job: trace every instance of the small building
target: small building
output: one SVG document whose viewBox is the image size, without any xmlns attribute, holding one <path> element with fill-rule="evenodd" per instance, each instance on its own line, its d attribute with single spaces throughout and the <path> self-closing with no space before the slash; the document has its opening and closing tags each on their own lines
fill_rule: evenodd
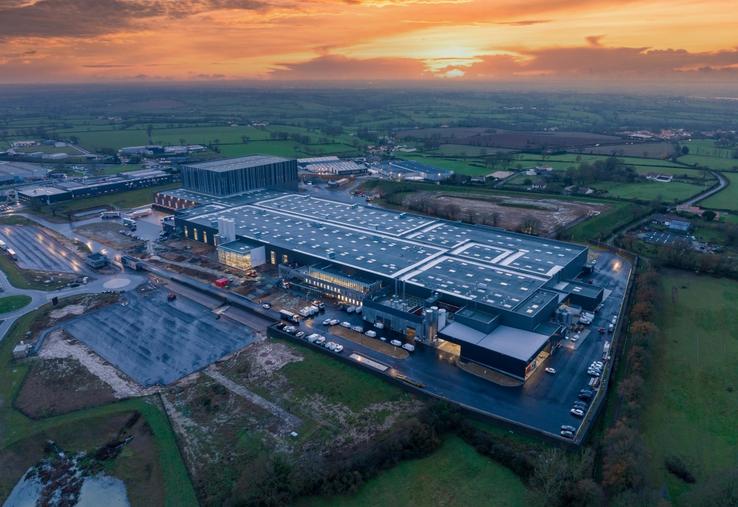
<svg viewBox="0 0 738 507">
<path fill-rule="evenodd" d="M 29 356 L 33 348 L 32 345 L 22 341 L 14 347 L 12 353 L 12 357 L 16 360 L 23 359 Z"/>
<path fill-rule="evenodd" d="M 86 259 L 86 263 L 90 268 L 95 269 L 100 269 L 108 265 L 109 261 L 108 257 L 100 252 L 89 254 Z"/>
<path fill-rule="evenodd" d="M 218 259 L 221 264 L 243 271 L 248 271 L 254 268 L 262 265 L 266 263 L 265 249 L 263 245 L 259 245 L 245 240 L 235 240 L 219 245 L 217 248 Z"/>
<path fill-rule="evenodd" d="M 665 224 L 667 228 L 672 231 L 682 233 L 688 233 L 691 231 L 692 227 L 691 223 L 687 221 L 681 220 L 670 220 Z"/>
</svg>

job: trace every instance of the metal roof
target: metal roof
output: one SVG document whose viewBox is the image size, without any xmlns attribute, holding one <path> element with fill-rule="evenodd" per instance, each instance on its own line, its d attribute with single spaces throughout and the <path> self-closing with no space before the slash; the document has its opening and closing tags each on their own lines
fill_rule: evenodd
<svg viewBox="0 0 738 507">
<path fill-rule="evenodd" d="M 290 160 L 285 158 L 266 155 L 253 155 L 241 157 L 225 159 L 194 164 L 188 164 L 183 167 L 186 167 L 215 172 L 224 172 L 255 167 L 272 164 L 286 162 Z"/>
<path fill-rule="evenodd" d="M 528 362 L 549 339 L 548 335 L 502 325 L 498 326 L 489 333 L 482 332 L 460 323 L 453 321 L 441 330 L 442 334 L 460 342 L 464 342 L 524 361 Z"/>
</svg>

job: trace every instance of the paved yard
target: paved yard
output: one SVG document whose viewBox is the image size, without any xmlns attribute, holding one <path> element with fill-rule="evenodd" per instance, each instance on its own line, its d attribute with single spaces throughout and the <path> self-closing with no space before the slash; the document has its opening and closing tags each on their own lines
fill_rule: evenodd
<svg viewBox="0 0 738 507">
<path fill-rule="evenodd" d="M 250 329 L 227 318 L 219 318 L 209 309 L 180 295 L 174 302 L 166 302 L 167 290 L 155 290 L 148 293 L 132 292 L 126 293 L 127 305 L 116 304 L 77 318 L 63 325 L 63 329 L 85 344 L 136 381 L 145 386 L 169 384 L 253 342 L 257 337 Z"/>
<path fill-rule="evenodd" d="M 67 272 L 74 273 L 82 271 L 84 265 L 84 261 L 77 252 L 67 247 L 39 227 L 22 225 L 24 226 L 0 226 L 0 238 L 17 253 L 17 265 L 24 269 L 55 272 Z"/>
</svg>

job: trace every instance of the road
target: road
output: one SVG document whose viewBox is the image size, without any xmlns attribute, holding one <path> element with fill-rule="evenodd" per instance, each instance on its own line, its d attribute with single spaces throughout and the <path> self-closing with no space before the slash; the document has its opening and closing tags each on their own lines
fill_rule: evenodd
<svg viewBox="0 0 738 507">
<path fill-rule="evenodd" d="M 686 200 L 676 205 L 681 205 L 692 206 L 701 201 L 719 192 L 728 186 L 729 182 L 721 173 L 713 171 L 710 172 L 718 181 L 717 185 Z M 623 229 L 616 231 L 605 240 L 605 244 L 612 245 L 615 239 L 631 230 L 637 229 L 646 223 L 650 222 L 653 215 L 650 214 L 627 226 Z"/>
</svg>

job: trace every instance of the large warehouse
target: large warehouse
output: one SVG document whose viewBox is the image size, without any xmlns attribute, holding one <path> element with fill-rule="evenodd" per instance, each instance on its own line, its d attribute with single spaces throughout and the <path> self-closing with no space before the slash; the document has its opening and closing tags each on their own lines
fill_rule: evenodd
<svg viewBox="0 0 738 507">
<path fill-rule="evenodd" d="M 273 187 L 294 188 L 297 180 L 297 161 L 279 157 L 263 155 L 253 155 L 242 157 L 181 166 L 182 183 L 185 189 L 212 196 L 219 196 L 223 197 L 240 194 L 249 190 L 267 187 Z"/>
<path fill-rule="evenodd" d="M 223 247 L 222 257 L 244 269 L 264 262 L 279 266 L 283 275 L 347 303 L 364 305 L 364 319 L 411 339 L 456 352 L 461 358 L 524 380 L 546 359 L 562 336 L 562 326 L 555 322 L 558 305 L 576 296 L 576 304 L 592 308 L 600 302 L 604 291 L 574 281 L 587 262 L 588 250 L 583 246 L 491 228 L 297 194 L 262 190 L 241 195 L 238 199 L 204 199 L 199 207 L 177 213 L 174 224 L 188 238 Z"/>
</svg>

